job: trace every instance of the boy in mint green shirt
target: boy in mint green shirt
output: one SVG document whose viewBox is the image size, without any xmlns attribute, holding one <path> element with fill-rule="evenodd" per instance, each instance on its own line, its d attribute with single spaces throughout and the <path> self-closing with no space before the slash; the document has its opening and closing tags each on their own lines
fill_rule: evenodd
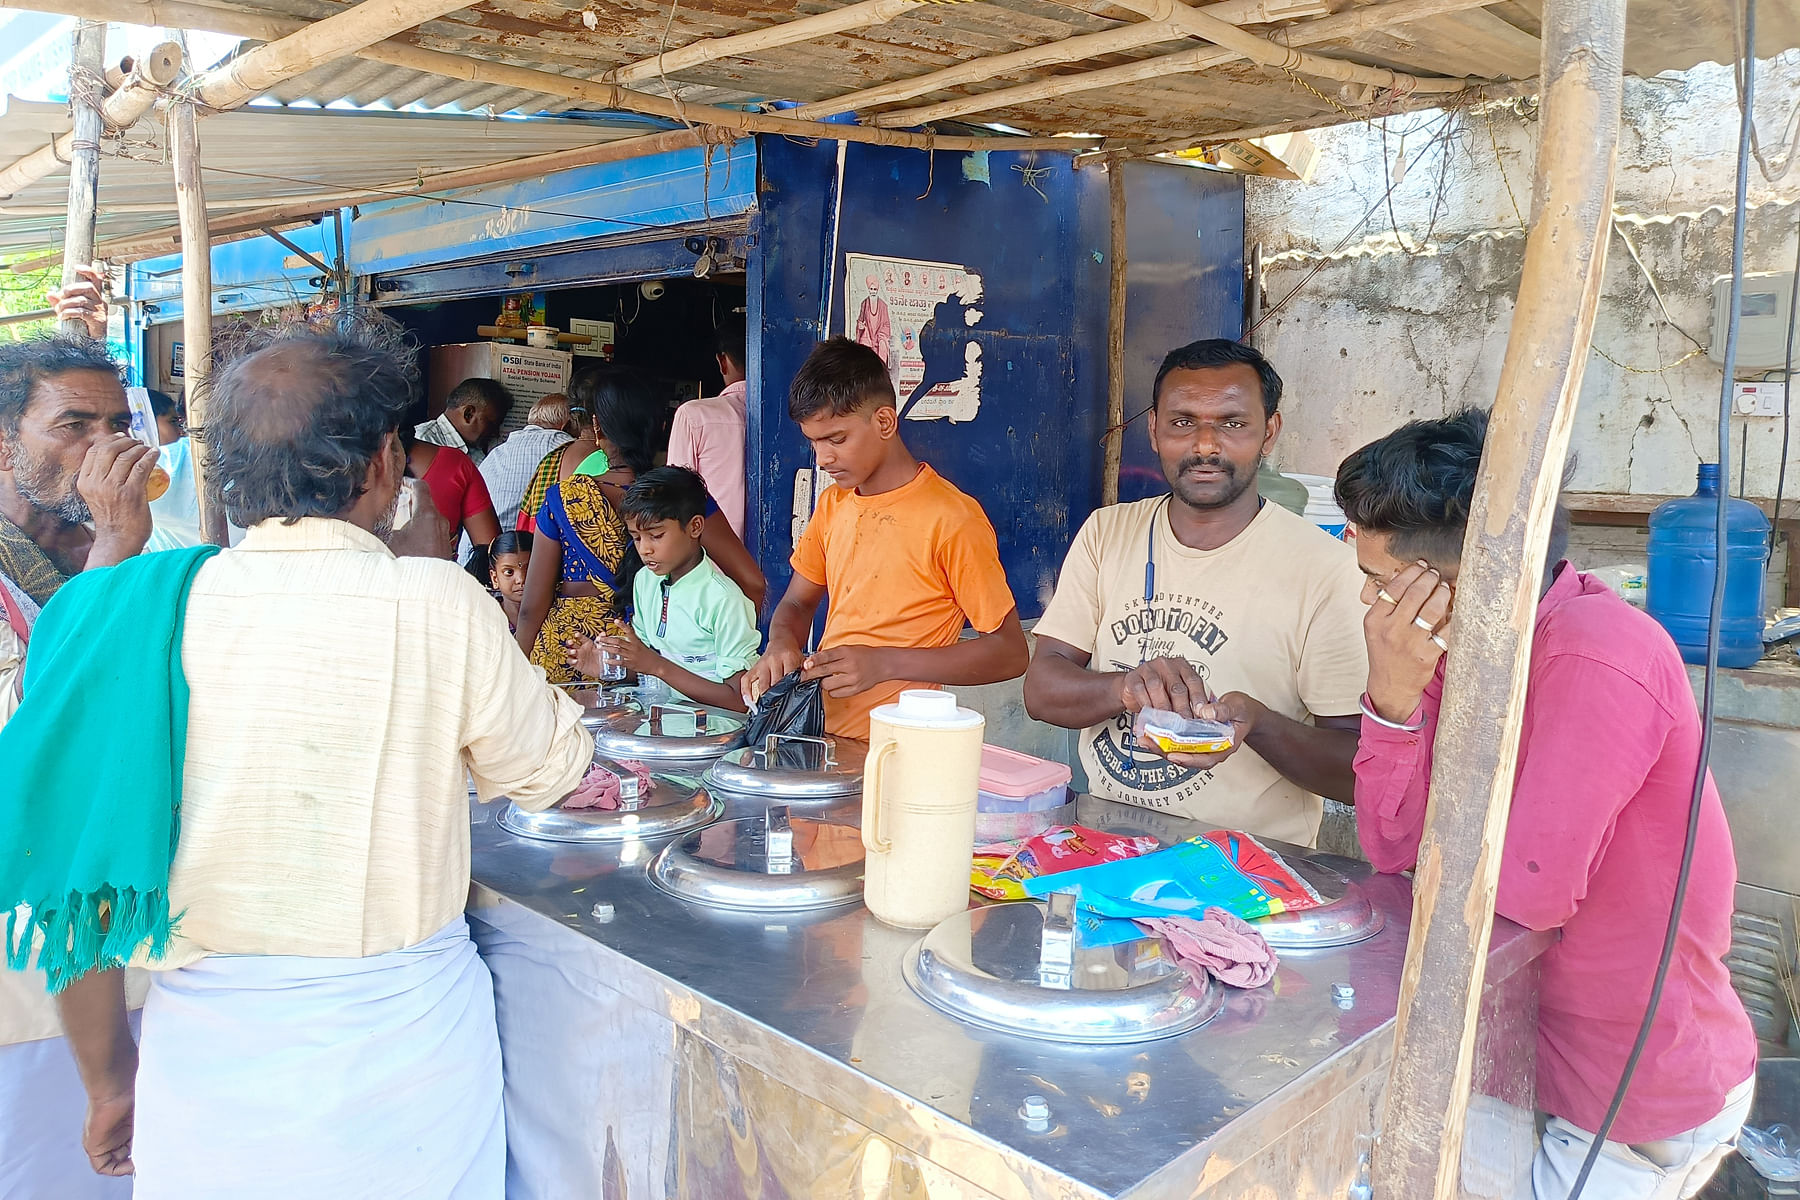
<svg viewBox="0 0 1800 1200">
<path fill-rule="evenodd" d="M 601 655 L 616 656 L 629 672 L 657 678 L 693 702 L 739 711 L 744 711 L 738 677 L 757 659 L 760 647 L 754 608 L 738 587 L 705 554 L 700 543 L 707 494 L 701 478 L 688 468 L 664 467 L 646 472 L 625 492 L 620 508 L 643 564 L 632 583 L 633 611 L 630 633 L 580 643 L 569 653 L 572 664 L 586 676 L 599 677 Z"/>
</svg>

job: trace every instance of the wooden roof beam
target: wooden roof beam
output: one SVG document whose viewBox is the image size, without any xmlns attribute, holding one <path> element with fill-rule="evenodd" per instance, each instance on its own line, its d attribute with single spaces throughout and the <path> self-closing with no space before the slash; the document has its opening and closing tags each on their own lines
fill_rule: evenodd
<svg viewBox="0 0 1800 1200">
<path fill-rule="evenodd" d="M 1337 124 L 1347 124 L 1368 119 L 1360 116 L 1339 114 L 1333 121 L 1327 122 L 1311 117 L 1199 135 L 1192 134 L 1153 143 L 1134 143 L 1078 155 L 1074 164 L 1079 168 L 1105 165 L 1124 159 L 1136 159 L 1176 153 L 1198 147 L 1214 146 L 1236 141 L 1246 141 L 1302 130 L 1315 130 Z M 1483 85 L 1478 92 L 1482 101 L 1495 101 L 1533 95 L 1538 91 L 1538 82 L 1534 79 Z M 1382 109 L 1382 115 L 1438 105 L 1434 97 L 1412 97 L 1408 102 Z"/>
<path fill-rule="evenodd" d="M 296 32 L 258 47 L 193 80 L 189 90 L 202 110 L 221 111 L 236 108 L 290 79 L 302 75 L 323 65 L 353 55 L 367 47 L 420 24 L 466 6 L 467 0 L 367 0 L 317 22 L 308 23 Z"/>
<path fill-rule="evenodd" d="M 859 112 L 922 95 L 1050 66 L 1113 54 L 1163 42 L 1185 40 L 1189 35 L 1166 20 L 1150 19 L 1099 32 L 1073 36 L 1011 52 L 974 59 L 953 66 L 801 106 L 791 111 L 797 117 L 819 119 L 847 112 Z M 1204 12 L 1233 24 L 1251 23 L 1267 15 L 1260 0 L 1226 0 L 1206 6 Z"/>
<path fill-rule="evenodd" d="M 1317 70 L 1345 68 L 1341 74 L 1370 76 L 1344 82 L 1370 83 L 1409 94 L 1452 94 L 1475 84 L 1465 79 L 1432 80 L 1300 53 L 1292 48 L 1350 37 L 1367 31 L 1478 7 L 1483 0 L 1391 0 L 1288 26 L 1281 32 L 1289 45 L 1283 46 L 1244 34 L 1260 44 L 1256 52 L 1267 59 L 1271 50 L 1277 59 L 1272 65 L 1308 75 L 1297 63 L 1310 64 Z M 883 127 L 906 127 L 1006 108 L 1086 91 L 1137 83 L 1176 74 L 1193 73 L 1247 57 L 1236 49 L 1213 45 L 1095 71 L 1041 80 L 932 105 L 881 113 L 872 122 Z M 1183 5 L 1190 17 L 1206 15 Z"/>
<path fill-rule="evenodd" d="M 622 84 L 647 82 L 719 59 L 748 56 L 783 46 L 884 23 L 924 5 L 928 0 L 860 0 L 844 7 L 739 34 L 700 40 L 654 57 L 627 64 L 606 73 L 605 79 Z"/>
<path fill-rule="evenodd" d="M 164 42 L 134 62 L 131 70 L 119 87 L 106 97 L 101 106 L 101 116 L 105 126 L 121 131 L 129 129 L 153 107 L 162 90 L 175 82 L 182 68 L 182 50 L 176 42 Z M 0 199 L 9 198 L 34 183 L 55 173 L 70 162 L 76 135 L 71 131 L 54 139 L 48 144 L 0 169 Z"/>
<path fill-rule="evenodd" d="M 577 101 L 591 107 L 629 111 L 724 131 L 729 135 L 768 134 L 847 141 L 907 148 L 953 150 L 1060 149 L 1072 152 L 1093 147 L 1094 141 L 1071 138 L 1000 138 L 939 135 L 824 122 L 696 104 L 641 92 L 611 83 L 511 65 L 493 60 L 430 50 L 396 37 L 345 52 L 364 59 L 468 82 L 532 92 Z M 300 28 L 260 51 L 287 42 L 324 23 L 278 22 L 193 3 L 161 2 L 146 4 L 133 0 L 0 0 L 0 8 L 30 4 L 33 11 L 50 11 L 96 19 L 142 22 L 152 10 L 171 20 L 178 13 L 190 28 L 243 36 L 250 20 L 266 31 L 276 26 Z M 455 0 L 408 0 L 453 11 Z M 365 0 L 365 4 L 393 4 L 399 0 Z M 326 21 L 335 21 L 359 11 L 354 9 Z"/>
</svg>

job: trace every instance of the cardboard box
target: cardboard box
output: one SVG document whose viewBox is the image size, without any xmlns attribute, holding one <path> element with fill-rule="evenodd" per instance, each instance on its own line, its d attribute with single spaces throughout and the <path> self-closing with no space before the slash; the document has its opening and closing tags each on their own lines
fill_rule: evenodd
<svg viewBox="0 0 1800 1200">
<path fill-rule="evenodd" d="M 548 394 L 566 392 L 572 373 L 573 355 L 567 351 L 535 348 L 500 342 L 479 342 L 432 347 L 428 360 L 428 415 L 435 417 L 443 412 L 449 392 L 467 378 L 498 379 L 514 397 L 515 403 L 503 428 L 507 433 L 524 425 L 531 406 Z"/>
</svg>

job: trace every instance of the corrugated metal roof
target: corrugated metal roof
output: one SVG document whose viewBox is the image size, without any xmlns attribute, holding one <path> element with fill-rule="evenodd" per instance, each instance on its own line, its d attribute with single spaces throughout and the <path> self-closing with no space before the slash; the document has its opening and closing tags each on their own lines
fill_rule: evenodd
<svg viewBox="0 0 1800 1200">
<path fill-rule="evenodd" d="M 599 143 L 643 132 L 643 124 L 611 124 L 585 119 L 527 120 L 435 115 L 248 109 L 213 116 L 199 125 L 208 208 L 214 217 L 228 215 L 233 208 L 259 207 L 288 197 L 364 190 L 389 186 L 416 168 L 462 169 Z M 175 219 L 173 177 L 166 155 L 166 125 L 154 118 L 138 123 L 122 141 L 109 140 L 102 168 L 101 241 L 170 228 Z M 61 171 L 0 202 L 0 252 L 53 246 L 61 240 L 68 176 Z M 38 149 L 71 127 L 65 106 L 14 101 L 0 115 L 0 161 L 9 161 Z"/>
</svg>

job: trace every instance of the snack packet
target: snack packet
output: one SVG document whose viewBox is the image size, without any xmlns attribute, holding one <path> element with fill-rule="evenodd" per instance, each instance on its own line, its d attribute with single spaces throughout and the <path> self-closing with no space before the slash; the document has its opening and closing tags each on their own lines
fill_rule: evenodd
<svg viewBox="0 0 1800 1200">
<path fill-rule="evenodd" d="M 1138 857 L 1098 864 L 1044 878 L 1030 877 L 1021 882 L 1026 893 L 1037 898 L 1059 891 L 1076 893 L 1080 915 L 1115 918 L 1190 916 L 1199 919 L 1208 907 L 1217 906 L 1245 920 L 1318 907 L 1325 902 L 1316 890 L 1279 857 L 1246 832 L 1213 831 L 1171 847 Z"/>
<path fill-rule="evenodd" d="M 1156 851 L 1160 843 L 1152 837 L 1111 834 L 1076 825 L 1056 827 L 1026 839 L 997 843 L 976 848 L 971 873 L 971 888 L 982 895 L 1001 900 L 1021 900 L 1028 897 L 1024 882 L 1040 876 L 1056 874 Z"/>
<path fill-rule="evenodd" d="M 1214 754 L 1230 748 L 1234 743 L 1234 728 L 1229 722 L 1186 717 L 1167 710 L 1150 708 L 1139 711 L 1133 722 L 1133 737 L 1147 738 L 1163 753 Z"/>
</svg>

